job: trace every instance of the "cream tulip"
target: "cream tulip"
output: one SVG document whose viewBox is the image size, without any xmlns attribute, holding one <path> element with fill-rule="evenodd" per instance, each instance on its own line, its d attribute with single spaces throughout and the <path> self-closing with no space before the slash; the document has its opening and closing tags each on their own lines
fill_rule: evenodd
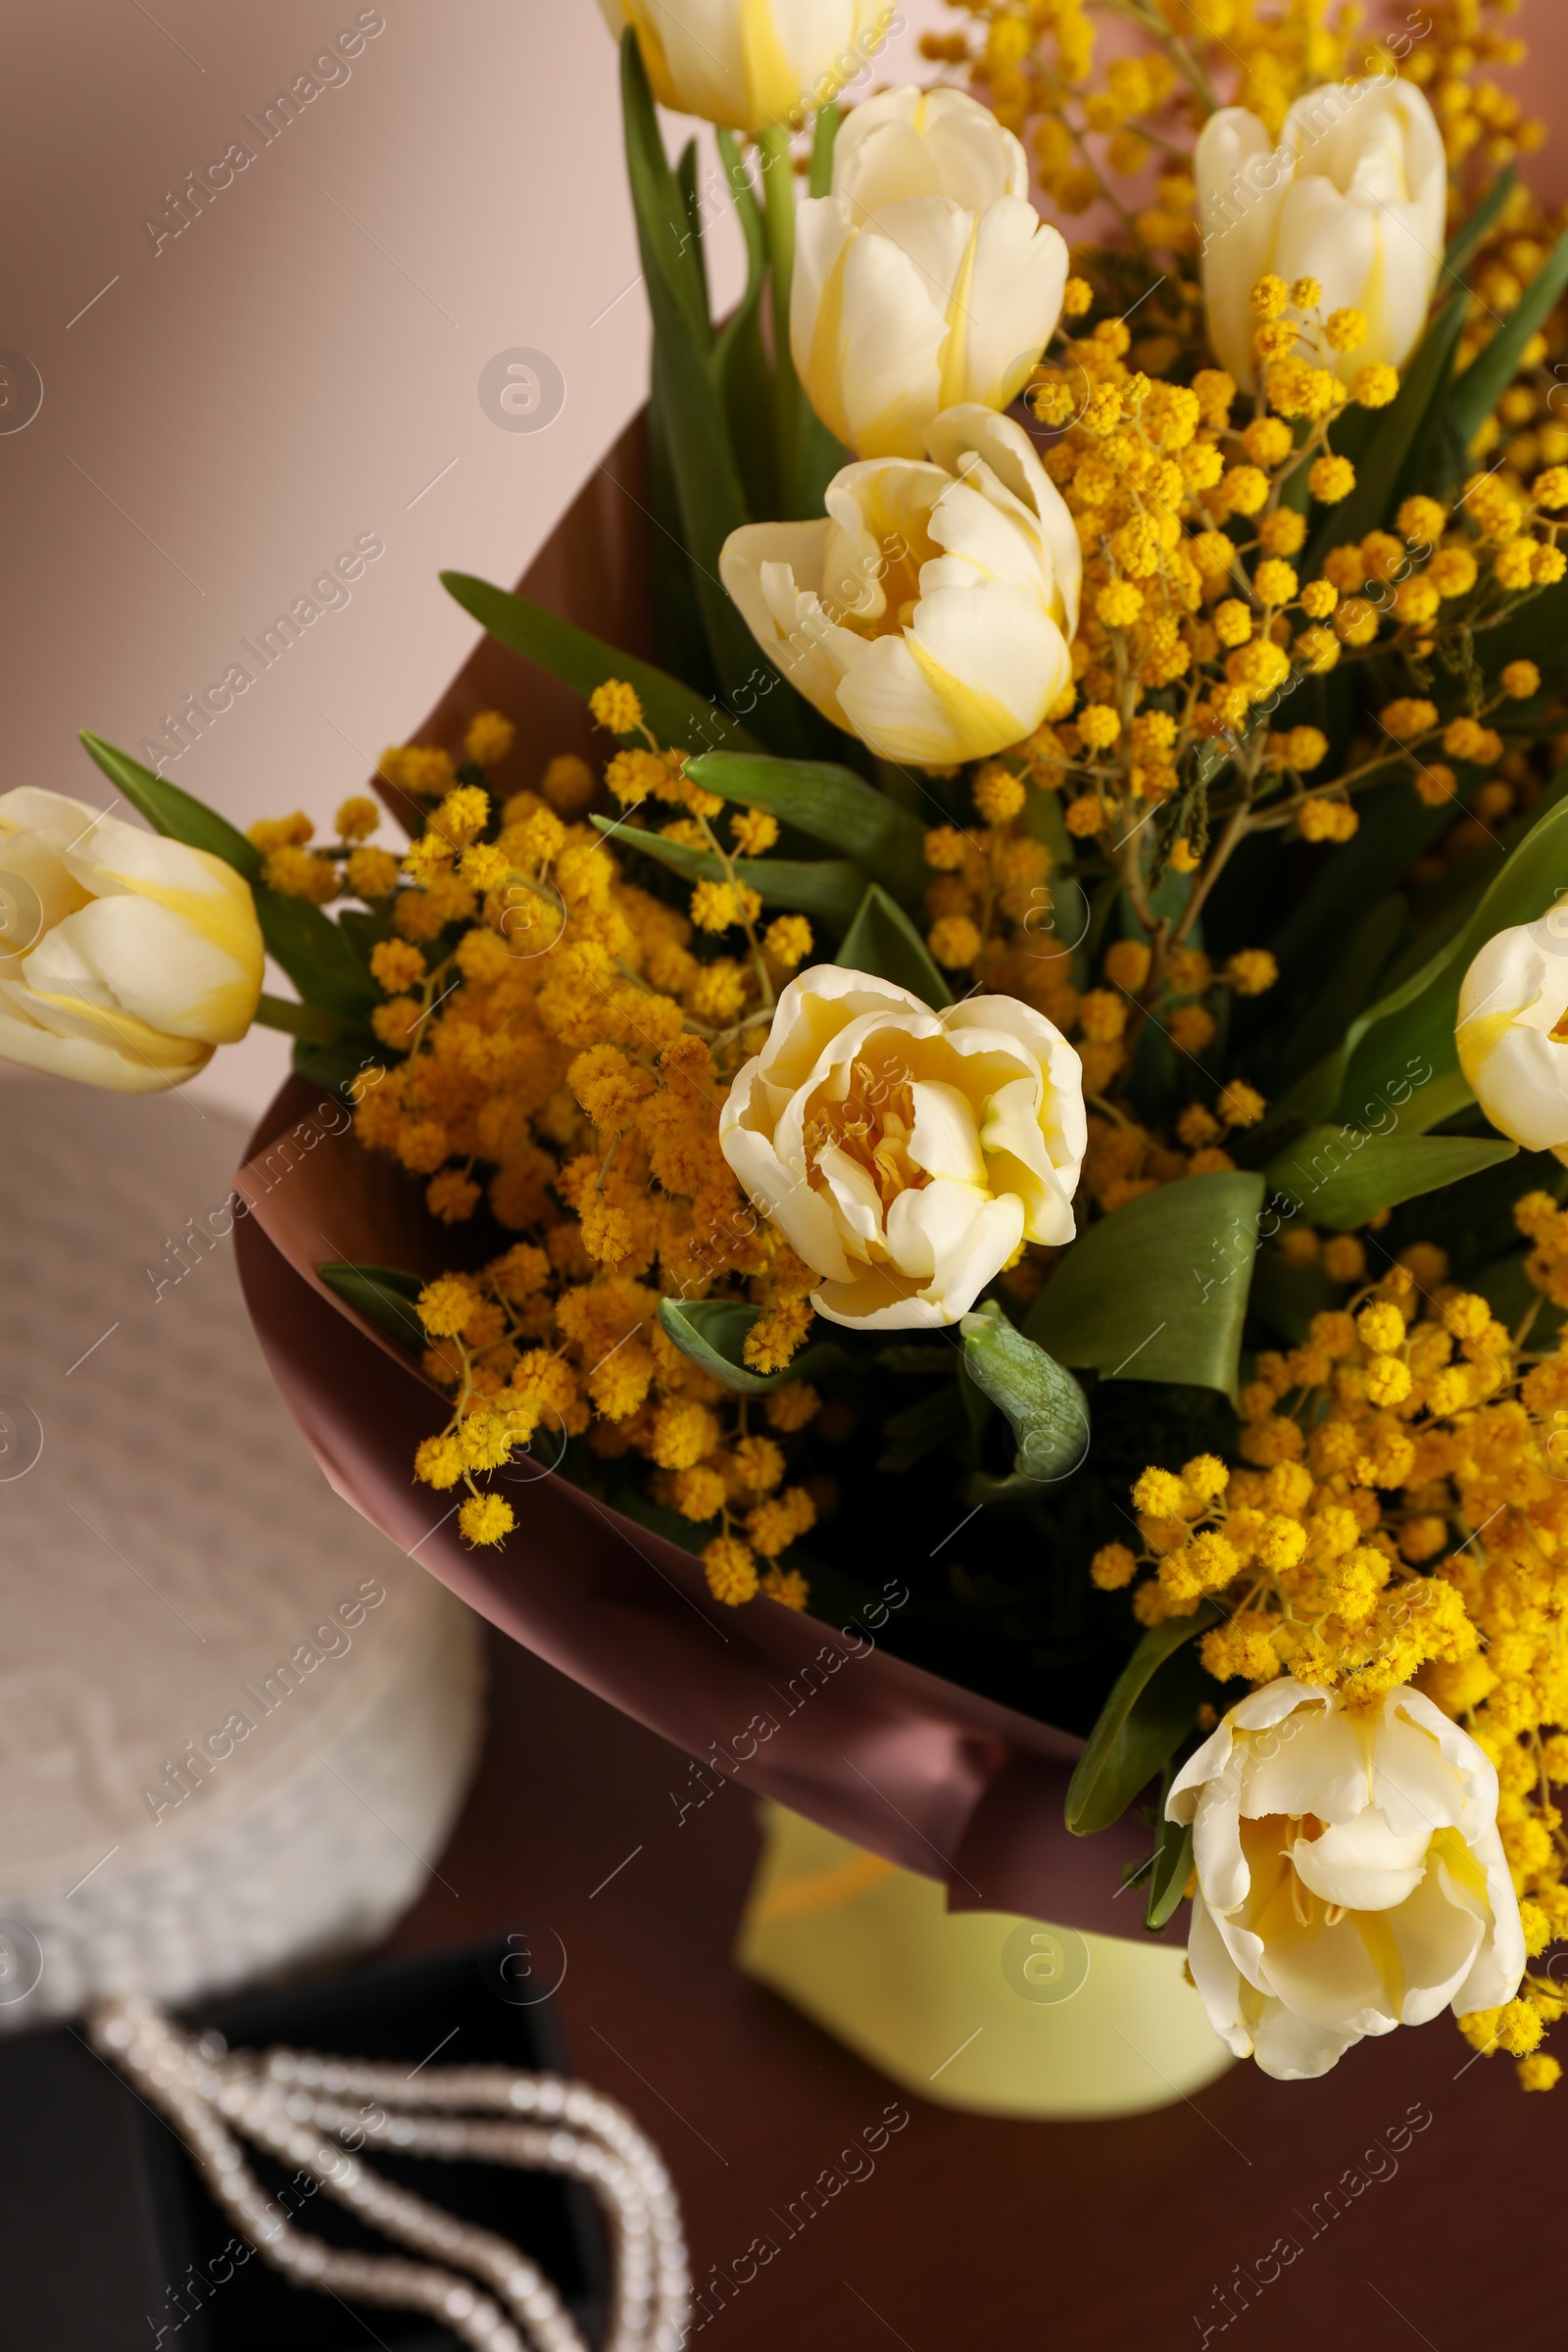
<svg viewBox="0 0 1568 2352">
<path fill-rule="evenodd" d="M 799 377 L 818 415 L 836 437 L 862 458 L 922 456 L 926 429 L 941 411 L 966 401 L 1004 410 L 1024 386 L 1059 317 L 1067 273 L 1067 247 L 1058 231 L 1042 220 L 1028 198 L 1028 164 L 1022 145 L 985 107 L 958 90 L 899 87 L 856 107 L 836 138 L 831 192 L 800 206 L 790 317 L 791 345 Z"/>
<path fill-rule="evenodd" d="M 1066 1244 L 1076 1232 L 1072 1204 L 1087 1140 L 1079 1055 L 1049 1020 L 1013 997 L 972 997 L 938 1013 L 902 986 L 856 971 L 821 964 L 785 987 L 764 1048 L 737 1074 L 719 1119 L 719 1148 L 753 1201 L 822 1280 L 812 1304 L 829 1321 L 878 1330 L 937 1326 L 957 1322 L 1024 1241 Z"/>
<path fill-rule="evenodd" d="M 1499 1132 L 1532 1151 L 1550 1151 L 1568 1159 L 1568 906 L 1556 906 L 1536 923 L 1502 929 L 1484 946 L 1468 967 L 1460 992 L 1455 1042 L 1461 1068 L 1483 1111 Z"/>
<path fill-rule="evenodd" d="M 1242 108 L 1222 108 L 1205 123 L 1195 156 L 1209 338 L 1217 359 L 1246 391 L 1256 388 L 1250 291 L 1264 274 L 1316 278 L 1323 288 L 1323 311 L 1356 307 L 1368 321 L 1367 341 L 1351 353 L 1327 355 L 1346 382 L 1367 361 L 1400 367 L 1421 336 L 1445 247 L 1447 168 L 1442 136 L 1426 96 L 1407 79 L 1376 78 L 1315 87 L 1289 110 L 1277 147 L 1260 119 Z"/>
<path fill-rule="evenodd" d="M 774 126 L 791 126 L 829 101 L 880 49 L 894 19 L 894 0 L 599 0 L 603 14 L 617 39 L 628 24 L 634 27 L 655 96 L 666 107 L 755 135 Z"/>
<path fill-rule="evenodd" d="M 814 521 L 748 524 L 730 535 L 720 557 L 720 576 L 763 649 L 776 665 L 824 715 L 888 760 L 940 767 L 1000 752 L 1034 731 L 1072 679 L 1068 643 L 1077 625 L 1082 559 L 1072 518 L 1020 425 L 973 403 L 946 411 L 926 430 L 930 463 L 900 459 L 859 461 L 839 471 L 825 492 L 826 516 Z"/>
<path fill-rule="evenodd" d="M 266 955 L 249 884 L 219 857 L 164 838 L 63 795 L 24 786 L 0 795 L 0 1060 L 123 1093 L 152 1093 L 179 1084 L 204 1066 L 217 1045 L 238 1041 L 256 1013 Z"/>
<path fill-rule="evenodd" d="M 1393 1690 L 1375 1712 L 1351 1711 L 1331 1693 L 1285 1677 L 1242 1699 L 1180 1772 L 1169 1793 L 1167 1819 L 1192 1824 L 1197 1877 L 1188 1961 L 1214 2029 L 1238 2056 L 1253 2055 L 1263 2072 L 1287 2082 L 1322 2075 L 1360 2037 L 1429 2021 L 1447 2005 L 1458 2015 L 1501 2006 L 1515 1994 L 1526 1963 L 1519 1908 L 1496 1826 L 1497 1773 L 1475 1740 L 1427 1697 L 1407 1688 Z"/>
</svg>

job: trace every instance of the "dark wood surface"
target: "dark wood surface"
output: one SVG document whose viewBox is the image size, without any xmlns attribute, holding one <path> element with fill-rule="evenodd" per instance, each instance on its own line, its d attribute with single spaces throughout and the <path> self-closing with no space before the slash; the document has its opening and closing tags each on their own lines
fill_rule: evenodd
<svg viewBox="0 0 1568 2352">
<path fill-rule="evenodd" d="M 460 1824 L 396 1945 L 412 1952 L 527 1926 L 560 1936 L 568 1967 L 554 2006 L 574 2069 L 626 2102 L 661 2144 L 681 2190 L 698 2283 L 729 2269 L 762 2233 L 781 2249 L 690 2340 L 757 2352 L 1150 2352 L 1224 2341 L 1259 2352 L 1485 2351 L 1564 2341 L 1553 2213 L 1568 2092 L 1522 2094 L 1509 2060 L 1475 2060 L 1448 2019 L 1364 2043 L 1321 2082 L 1285 2086 L 1241 2064 L 1194 2100 L 1137 2120 L 1065 2126 L 975 2119 L 908 2097 L 908 2123 L 872 2161 L 839 2159 L 902 2093 L 732 1966 L 729 1953 L 759 1845 L 750 1796 L 732 1785 L 679 1825 L 670 1790 L 690 1793 L 685 1757 L 499 1637 L 492 1642 L 491 1728 L 484 1761 Z M 784 2218 L 822 2172 L 859 2173 L 790 2237 Z M 1282 2236 L 1300 2247 L 1287 2263 L 1268 2256 Z"/>
</svg>

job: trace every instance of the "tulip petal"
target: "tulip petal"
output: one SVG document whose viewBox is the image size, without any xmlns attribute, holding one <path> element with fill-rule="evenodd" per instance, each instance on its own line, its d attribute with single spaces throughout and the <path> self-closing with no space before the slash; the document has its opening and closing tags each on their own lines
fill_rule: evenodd
<svg viewBox="0 0 1568 2352">
<path fill-rule="evenodd" d="M 1383 1810 L 1395 1835 L 1430 1834 L 1460 1824 L 1465 1790 L 1459 1768 L 1464 1751 L 1444 1744 L 1425 1725 L 1407 1720 L 1404 1710 L 1391 1707 L 1380 1725 L 1374 1746 L 1372 1801 Z M 1467 1736 L 1445 1718 L 1448 1732 L 1455 1733 L 1479 1762 L 1486 1762 Z"/>
<path fill-rule="evenodd" d="M 878 93 L 850 112 L 835 141 L 832 188 L 863 218 L 910 195 L 946 195 L 976 213 L 1004 195 L 1027 196 L 1029 180 L 1028 161 L 1018 138 L 967 93 L 941 87 L 928 91 L 906 85 Z"/>
<path fill-rule="evenodd" d="M 1008 196 L 988 207 L 978 219 L 968 271 L 944 367 L 945 402 L 977 402 L 996 412 L 1006 408 L 1026 382 L 1059 318 L 1068 268 L 1067 248 L 1059 232 L 1042 220 L 1026 198 Z"/>
<path fill-rule="evenodd" d="M 872 1265 L 847 1283 L 827 1282 L 812 1295 L 811 1302 L 817 1314 L 831 1322 L 863 1330 L 888 1330 L 946 1327 L 952 1320 L 942 1301 L 928 1296 L 890 1264 Z"/>
<path fill-rule="evenodd" d="M 830 1202 L 813 1191 L 804 1174 L 794 1172 L 780 1159 L 765 1137 L 737 1128 L 722 1140 L 725 1159 L 760 1211 L 777 1225 L 802 1260 L 828 1279 L 849 1280 L 853 1273 Z"/>
<path fill-rule="evenodd" d="M 1332 2070 L 1346 2050 L 1362 2037 L 1358 2033 L 1314 2022 L 1293 2012 L 1279 2001 L 1268 2002 L 1253 2037 L 1252 2054 L 1259 2070 L 1282 2082 L 1315 2080 Z"/>
<path fill-rule="evenodd" d="M 931 1176 L 951 1178 L 961 1183 L 984 1187 L 987 1181 L 986 1163 L 973 1108 L 958 1087 L 944 1082 L 920 1081 L 910 1086 L 915 1115 L 908 1148 L 910 1158 Z"/>
<path fill-rule="evenodd" d="M 1405 1902 L 1425 1879 L 1430 1833 L 1423 1829 L 1396 1837 L 1378 1807 L 1366 1807 L 1349 1822 L 1329 1824 L 1316 1838 L 1298 1838 L 1290 1850 L 1295 1869 L 1303 1885 L 1327 1903 L 1357 1911 L 1388 1911 Z"/>
<path fill-rule="evenodd" d="M 1252 2037 L 1242 2014 L 1242 1977 L 1200 1893 L 1194 1900 L 1187 1957 L 1190 1968 L 1212 2028 L 1238 2058 L 1252 2055 Z"/>
<path fill-rule="evenodd" d="M 196 1074 L 211 1057 L 213 1048 L 186 1047 L 178 1059 L 168 1056 L 162 1061 L 119 1050 L 114 1044 L 81 1034 L 66 1035 L 45 1027 L 16 1009 L 11 990 L 0 982 L 0 1060 L 77 1083 L 128 1094 L 149 1094 L 169 1090 Z"/>
<path fill-rule="evenodd" d="M 1425 2024 L 1449 2005 L 1458 1989 L 1472 1974 L 1477 1957 L 1490 1936 L 1490 1913 L 1467 1902 L 1450 1867 L 1450 1858 L 1440 1854 L 1435 1840 L 1433 1863 L 1407 1901 L 1389 1913 L 1387 1923 L 1398 1949 L 1405 1986 L 1399 2022 L 1409 2025 Z"/>
<path fill-rule="evenodd" d="M 19 787 L 0 795 L 0 846 L 7 836 L 24 832 L 36 834 L 58 852 L 81 838 L 87 830 L 106 819 L 107 811 L 86 803 L 37 787 Z"/>
<path fill-rule="evenodd" d="M 882 220 L 858 234 L 849 227 L 844 209 L 832 198 L 807 203 L 802 215 L 832 208 L 844 239 L 821 277 L 820 295 L 813 301 L 812 280 L 797 277 L 792 295 L 792 341 L 803 382 L 818 414 L 837 436 L 865 460 L 893 456 L 917 461 L 923 456 L 923 427 L 941 405 L 941 352 L 947 336 L 946 287 Z M 820 272 L 827 233 L 815 225 L 808 268 Z"/>
<path fill-rule="evenodd" d="M 1239 1741 L 1246 1754 L 1247 1811 L 1250 1816 L 1302 1816 L 1310 1811 L 1329 1824 L 1352 1820 L 1370 1800 L 1367 1745 L 1345 1713 L 1323 1707 L 1301 1707 L 1264 1736 Z"/>
<path fill-rule="evenodd" d="M 1499 1835 L 1494 1822 L 1470 1838 L 1466 1850 L 1484 1879 L 1491 1930 L 1482 1939 L 1469 1975 L 1453 1993 L 1452 2004 L 1455 2015 L 1501 2006 L 1517 1994 L 1527 1958 L 1517 1897 Z M 1452 1841 L 1444 1838 L 1439 1860 L 1440 1871 L 1447 1874 L 1452 1858 Z M 1459 1885 L 1469 1886 L 1467 1878 Z"/>
<path fill-rule="evenodd" d="M 871 1245 L 884 1243 L 881 1194 L 871 1176 L 857 1159 L 837 1146 L 828 1146 L 817 1154 L 816 1167 L 826 1185 L 835 1209 L 840 1230 L 863 1246 L 861 1255 L 871 1256 Z M 929 1273 L 929 1267 L 906 1265 L 904 1270 L 917 1274 Z"/>
<path fill-rule="evenodd" d="M 1200 1885 L 1210 1907 L 1221 1914 L 1233 1912 L 1247 1899 L 1252 1881 L 1241 1838 L 1242 1771 L 1234 1758 L 1225 1771 L 1205 1784 L 1199 1796 L 1194 1817 L 1194 1854 Z"/>
<path fill-rule="evenodd" d="M 941 1308 L 941 1321 L 954 1323 L 972 1306 L 980 1292 L 1015 1251 L 1022 1237 L 1023 1205 L 1015 1197 L 991 1198 L 972 1187 L 939 1179 L 924 1187 L 899 1194 L 887 1214 L 887 1242 L 900 1268 L 924 1277 L 924 1296 Z"/>
<path fill-rule="evenodd" d="M 243 1036 L 254 1013 L 260 982 L 260 956 L 248 965 L 168 906 L 125 894 L 96 899 L 53 929 L 22 965 L 29 988 L 59 994 L 80 984 L 89 1002 L 119 1005 L 164 1033 L 213 1044 L 230 1043 Z"/>
<path fill-rule="evenodd" d="M 993 482 L 1010 498 L 1038 534 L 1048 561 L 1051 584 L 1046 600 L 1060 599 L 1063 631 L 1069 639 L 1077 632 L 1083 555 L 1075 522 L 1061 496 L 1045 471 L 1032 442 L 1017 421 L 972 402 L 956 404 L 931 422 L 925 444 L 936 464 L 956 476 L 971 454 L 981 459 Z"/>
<path fill-rule="evenodd" d="M 1200 135 L 1194 158 L 1201 232 L 1201 263 L 1209 338 L 1219 362 L 1245 391 L 1255 390 L 1256 374 L 1252 341 L 1255 323 L 1250 307 L 1250 289 L 1267 270 L 1274 221 L 1280 202 L 1280 178 L 1269 165 L 1273 144 L 1264 122 L 1245 108 L 1227 107 L 1212 113 Z"/>
</svg>

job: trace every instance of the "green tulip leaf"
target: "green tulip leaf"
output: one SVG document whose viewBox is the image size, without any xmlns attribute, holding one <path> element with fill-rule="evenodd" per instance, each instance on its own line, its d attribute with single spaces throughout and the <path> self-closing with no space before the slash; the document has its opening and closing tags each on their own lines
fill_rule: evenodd
<svg viewBox="0 0 1568 2352">
<path fill-rule="evenodd" d="M 1313 1226 L 1345 1231 L 1363 1225 L 1378 1212 L 1469 1176 L 1516 1155 L 1516 1144 L 1467 1136 L 1379 1135 L 1352 1128 L 1314 1125 L 1271 1160 L 1265 1176 L 1269 1187 L 1291 1199 Z"/>
<path fill-rule="evenodd" d="M 741 1396 L 764 1395 L 843 1357 L 843 1351 L 830 1343 L 808 1345 L 784 1370 L 760 1375 L 744 1362 L 744 1343 L 763 1308 L 739 1301 L 710 1300 L 678 1300 L 666 1297 L 661 1300 L 658 1311 L 659 1326 L 682 1352 L 730 1391 Z"/>
<path fill-rule="evenodd" d="M 321 1280 L 357 1313 L 416 1359 L 421 1356 L 428 1342 L 415 1305 L 424 1286 L 417 1278 L 401 1271 L 373 1265 L 335 1261 L 320 1264 L 317 1270 Z"/>
<path fill-rule="evenodd" d="M 766 811 L 883 877 L 895 897 L 907 903 L 917 902 L 931 876 L 924 858 L 925 827 L 912 815 L 849 768 L 824 762 L 787 760 L 728 752 L 711 752 L 690 761 L 687 773 L 702 789 Z"/>
<path fill-rule="evenodd" d="M 807 861 L 770 858 L 733 860 L 733 872 L 740 882 L 757 890 L 765 905 L 780 905 L 818 919 L 836 932 L 848 930 L 867 886 L 862 869 L 847 860 Z M 633 847 L 691 881 L 725 879 L 724 863 L 715 854 L 595 814 L 590 821 L 608 838 L 612 837 L 617 848 Z"/>
<path fill-rule="evenodd" d="M 1568 282 L 1568 232 L 1563 231 L 1513 309 L 1457 380 L 1449 400 L 1447 416 L 1458 441 L 1466 451 L 1517 373 L 1524 347 L 1544 323 Z"/>
<path fill-rule="evenodd" d="M 834 959 L 841 968 L 862 972 L 906 988 L 937 1011 L 953 1004 L 952 994 L 917 930 L 891 897 L 876 883 L 867 887 Z"/>
<path fill-rule="evenodd" d="M 79 738 L 92 759 L 112 783 L 160 834 L 220 858 L 254 884 L 260 879 L 264 856 L 247 837 L 200 801 L 158 775 L 93 733 L 83 730 Z"/>
<path fill-rule="evenodd" d="M 1152 1859 L 1144 1925 L 1151 1933 L 1158 1934 L 1165 1928 L 1185 1898 L 1188 1881 L 1193 1867 L 1194 1843 L 1193 1823 L 1180 1824 L 1164 1819 L 1162 1807 L 1156 1848 Z M 1167 1767 L 1166 1784 L 1174 1777 Z"/>
<path fill-rule="evenodd" d="M 1025 1334 L 1064 1365 L 1097 1368 L 1102 1376 L 1212 1388 L 1234 1396 L 1264 1181 L 1256 1172 L 1232 1170 L 1188 1177 L 1137 1198 L 1091 1226 L 1065 1252 L 1051 1273 L 1024 1325 Z"/>
<path fill-rule="evenodd" d="M 1207 1682 L 1192 1644 L 1195 1637 L 1222 1619 L 1217 1604 L 1204 1600 L 1192 1616 L 1171 1620 L 1147 1631 L 1105 1701 L 1070 1782 L 1065 1804 L 1066 1827 L 1076 1835 L 1090 1835 L 1114 1823 L 1160 1769 L 1192 1727 Z"/>
<path fill-rule="evenodd" d="M 1468 925 L 1449 933 L 1426 963 L 1354 1022 L 1334 1061 L 1345 1071 L 1336 1106 L 1341 1123 L 1371 1125 L 1390 1104 L 1401 1111 L 1400 1128 L 1416 1135 L 1463 1106 L 1472 1097 L 1459 1067 L 1454 1034 L 1462 980 L 1477 953 L 1501 929 L 1533 922 L 1549 910 L 1568 882 L 1568 800 L 1550 807 L 1530 828 L 1487 889 Z"/>
<path fill-rule="evenodd" d="M 730 749 L 756 749 L 753 737 L 723 710 L 655 665 L 623 652 L 529 601 L 468 574 L 448 570 L 439 576 L 453 598 L 498 641 L 555 675 L 586 701 L 597 687 L 612 677 L 624 680 L 636 689 L 650 729 L 663 747 L 688 750 L 721 744 Z M 630 735 L 619 740 L 630 745 L 643 739 Z"/>
</svg>

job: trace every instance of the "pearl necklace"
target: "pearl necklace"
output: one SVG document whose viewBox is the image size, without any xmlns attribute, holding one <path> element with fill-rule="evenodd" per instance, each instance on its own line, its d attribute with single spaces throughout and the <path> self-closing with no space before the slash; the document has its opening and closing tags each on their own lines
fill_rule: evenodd
<svg viewBox="0 0 1568 2352">
<path fill-rule="evenodd" d="M 678 2201 L 659 2152 L 621 2107 L 580 2082 L 494 2066 L 448 2068 L 409 2076 L 400 2066 L 291 2051 L 229 2052 L 219 2034 L 188 2035 L 144 1997 L 101 2001 L 88 2019 L 93 2044 L 177 2132 L 222 2210 L 253 2248 L 294 2282 L 367 2302 L 420 2310 L 480 2352 L 588 2352 L 551 2281 L 508 2239 L 464 2222 L 387 2180 L 351 2152 L 368 2141 L 414 2156 L 485 2161 L 566 2175 L 594 2190 L 610 2224 L 615 2271 L 607 2352 L 676 2352 L 685 2337 L 690 2281 Z M 344 2251 L 293 2227 L 245 2162 L 236 2134 L 304 2173 L 360 2218 L 430 2263 Z"/>
</svg>

